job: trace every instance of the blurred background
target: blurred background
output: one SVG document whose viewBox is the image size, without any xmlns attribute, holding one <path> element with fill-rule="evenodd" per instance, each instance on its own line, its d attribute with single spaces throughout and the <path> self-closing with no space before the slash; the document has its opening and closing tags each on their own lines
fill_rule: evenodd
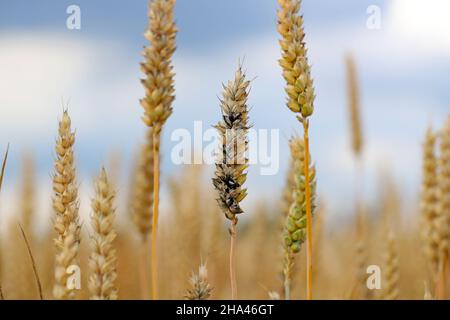
<svg viewBox="0 0 450 320">
<path fill-rule="evenodd" d="M 3 151 L 9 141 L 11 147 L 1 204 L 2 215 L 14 211 L 21 156 L 31 152 L 35 157 L 39 189 L 38 206 L 42 212 L 50 212 L 50 186 L 57 121 L 67 103 L 77 135 L 76 155 L 81 193 L 81 207 L 87 209 L 92 177 L 102 165 L 110 165 L 111 159 L 116 159 L 121 168 L 120 188 L 125 195 L 131 161 L 144 135 L 144 126 L 141 120 L 142 111 L 138 101 L 145 94 L 139 80 L 142 76 L 139 66 L 143 46 L 147 44 L 143 36 L 147 21 L 147 1 L 68 1 L 64 0 L 10 1 L 0 0 L 0 147 Z M 380 173 L 389 171 L 402 191 L 402 195 L 412 207 L 417 208 L 417 195 L 420 185 L 420 147 L 426 126 L 430 124 L 440 125 L 449 110 L 450 28 L 450 2 L 443 0 L 397 0 L 387 1 L 346 0 L 336 1 L 303 1 L 306 37 L 317 95 L 316 108 L 311 127 L 312 153 L 318 169 L 318 188 L 320 196 L 332 210 L 328 213 L 329 218 L 343 219 L 351 213 L 353 188 L 353 159 L 350 151 L 344 59 L 346 53 L 353 54 L 358 68 L 365 146 L 366 198 L 373 201 Z M 255 129 L 280 129 L 280 168 L 277 175 L 261 176 L 257 168 L 251 166 L 248 179 L 249 197 L 244 205 L 249 207 L 264 197 L 274 204 L 283 186 L 289 155 L 287 142 L 292 135 L 299 132 L 299 125 L 285 105 L 283 81 L 277 61 L 280 56 L 276 26 L 276 0 L 177 0 L 176 19 L 179 30 L 174 65 L 176 76 L 176 98 L 173 115 L 164 129 L 163 144 L 163 178 L 176 174 L 181 168 L 171 163 L 169 153 L 175 143 L 169 139 L 172 131 L 181 127 L 192 132 L 195 119 L 203 121 L 203 128 L 208 128 L 220 118 L 218 100 L 222 83 L 231 78 L 239 60 L 243 60 L 248 77 L 254 79 L 249 102 L 251 109 L 250 116 Z M 69 30 L 66 26 L 67 6 L 77 4 L 81 10 L 81 30 Z M 373 4 L 381 9 L 381 29 L 372 30 L 367 27 L 368 9 Z M 163 181 L 162 206 L 167 203 L 167 184 Z"/>
<path fill-rule="evenodd" d="M 311 124 L 311 148 L 317 171 L 319 205 L 314 224 L 315 298 L 374 298 L 382 295 L 361 295 L 353 289 L 366 283 L 358 277 L 368 264 L 395 266 L 384 268 L 398 281 L 395 269 L 398 264 L 400 298 L 422 299 L 428 292 L 426 269 L 421 249 L 418 223 L 421 179 L 421 147 L 427 126 L 441 129 L 449 111 L 450 55 L 450 2 L 446 0 L 339 0 L 304 0 L 302 5 L 307 43 L 317 98 Z M 2 279 L 7 297 L 37 298 L 26 249 L 16 234 L 17 223 L 26 213 L 33 218 L 32 231 L 41 230 L 39 236 L 30 232 L 46 297 L 51 297 L 54 263 L 51 197 L 51 178 L 58 121 L 67 105 L 76 133 L 75 150 L 83 231 L 80 259 L 86 288 L 90 205 L 93 178 L 104 164 L 118 189 L 117 212 L 123 222 L 117 224 L 118 279 L 121 299 L 144 297 L 138 291 L 146 286 L 136 272 L 142 245 L 129 223 L 130 203 L 136 154 L 146 133 L 139 100 L 145 94 L 140 82 L 141 51 L 147 43 L 143 35 L 147 25 L 147 0 L 132 1 L 0 0 L 0 156 L 10 143 L 10 155 L 0 199 L 0 215 L 4 250 Z M 288 145 L 290 136 L 301 133 L 299 123 L 285 105 L 284 81 L 277 61 L 281 57 L 276 26 L 277 0 L 176 0 L 176 23 L 179 29 L 174 60 L 176 100 L 173 106 L 174 112 L 165 125 L 162 141 L 161 248 L 161 296 L 165 298 L 183 298 L 189 273 L 207 261 L 214 298 L 229 298 L 226 252 L 229 238 L 224 218 L 216 206 L 211 180 L 213 168 L 174 165 L 169 155 L 177 142 L 170 139 L 177 128 L 194 133 L 194 121 L 201 121 L 204 131 L 220 120 L 219 98 L 223 83 L 232 78 L 239 61 L 243 61 L 248 78 L 253 79 L 249 101 L 251 121 L 255 129 L 279 130 L 279 169 L 275 175 L 261 175 L 259 165 L 250 166 L 247 184 L 249 196 L 242 204 L 246 213 L 239 224 L 238 277 L 241 298 L 267 298 L 268 291 L 280 292 L 282 259 L 280 234 L 286 207 L 281 202 L 290 155 Z M 352 152 L 348 107 L 345 57 L 348 53 L 353 56 L 357 67 L 364 145 L 364 187 L 356 191 L 355 160 Z M 372 215 L 366 231 L 367 248 L 359 245 L 354 236 L 355 205 L 360 200 Z M 293 278 L 293 298 L 304 298 L 304 253 L 302 249 Z M 72 5 L 80 7 L 81 29 L 67 29 L 67 8 Z M 398 257 L 392 241 L 386 241 L 386 223 L 397 238 Z M 379 18 L 379 28 L 370 28 L 374 18 Z M 364 255 L 369 257 L 361 263 L 357 258 Z M 382 215 L 395 217 L 383 221 Z M 89 297 L 85 289 L 79 296 Z"/>
</svg>

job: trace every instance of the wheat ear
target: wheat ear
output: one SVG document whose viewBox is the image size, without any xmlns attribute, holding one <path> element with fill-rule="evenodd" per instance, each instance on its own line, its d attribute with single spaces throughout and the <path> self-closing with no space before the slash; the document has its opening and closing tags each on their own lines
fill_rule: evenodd
<svg viewBox="0 0 450 320">
<path fill-rule="evenodd" d="M 248 167 L 248 160 L 246 156 L 248 145 L 248 108 L 247 103 L 249 86 L 250 82 L 245 79 L 245 76 L 240 65 L 234 76 L 234 79 L 225 84 L 220 103 L 222 115 L 222 119 L 215 127 L 218 131 L 221 140 L 220 159 L 216 164 L 215 178 L 213 178 L 213 184 L 219 195 L 217 201 L 222 211 L 231 222 L 230 233 L 231 237 L 230 252 L 230 275 L 232 294 L 232 299 L 237 299 L 237 290 L 235 268 L 236 234 L 236 227 L 238 220 L 237 215 L 244 213 L 240 206 L 240 202 L 246 197 L 247 191 L 243 186 L 246 180 L 246 170 Z"/>
<path fill-rule="evenodd" d="M 384 299 L 389 300 L 397 300 L 399 297 L 399 291 L 398 284 L 399 280 L 398 259 L 396 244 L 393 232 L 388 225 L 387 230 L 387 234 L 386 238 L 387 240 L 385 262 L 385 269 L 384 276 L 385 274 L 384 284 Z"/>
<path fill-rule="evenodd" d="M 91 222 L 92 228 L 94 232 L 91 237 L 92 249 L 89 262 L 92 274 L 89 280 L 89 287 L 91 299 L 96 300 L 116 300 L 118 295 L 115 283 L 117 277 L 116 266 L 116 252 L 114 246 L 114 242 L 116 235 L 114 228 L 115 211 L 114 204 L 115 193 L 107 176 L 105 169 L 103 167 L 99 176 L 95 182 L 95 196 L 91 202 L 92 211 Z"/>
<path fill-rule="evenodd" d="M 158 299 L 158 278 L 157 239 L 159 204 L 159 179 L 160 173 L 159 169 L 160 153 L 160 138 L 162 127 L 172 112 L 172 103 L 175 99 L 174 92 L 174 74 L 171 60 L 176 48 L 175 41 L 177 30 L 174 20 L 174 12 L 175 0 L 152 0 L 149 6 L 149 25 L 144 37 L 151 43 L 144 50 L 144 54 L 145 61 L 141 64 L 141 68 L 146 77 L 142 82 L 146 92 L 145 97 L 140 101 L 144 111 L 143 122 L 152 129 L 153 157 L 154 172 L 153 213 L 151 262 L 152 268 L 152 295 L 154 300 Z"/>
<path fill-rule="evenodd" d="M 132 188 L 133 188 L 132 215 L 132 219 L 140 234 L 141 240 L 141 249 L 139 265 L 139 269 L 141 292 L 141 298 L 146 299 L 148 295 L 148 290 L 150 283 L 148 282 L 147 269 L 147 262 L 148 252 L 147 247 L 152 228 L 153 209 L 152 211 L 153 202 L 154 180 L 153 136 L 151 128 L 149 128 L 147 134 L 147 141 L 141 148 L 138 161 Z"/>
<path fill-rule="evenodd" d="M 306 161 L 304 149 L 305 148 L 303 139 L 295 137 L 290 142 L 291 155 L 293 160 L 294 174 L 294 186 L 292 192 L 292 201 L 285 224 L 284 231 L 284 252 L 285 254 L 283 272 L 284 278 L 284 285 L 285 299 L 290 300 L 290 290 L 291 278 L 294 262 L 294 255 L 300 251 L 302 245 L 307 238 L 307 221 L 306 198 L 306 183 L 309 183 L 311 192 L 311 208 L 314 212 L 315 206 L 315 191 L 316 187 L 315 176 L 315 168 L 312 166 L 309 167 L 309 179 L 306 180 L 304 166 L 305 162 L 311 163 Z"/>
<path fill-rule="evenodd" d="M 442 300 L 446 300 L 446 293 L 449 257 L 450 224 L 450 117 L 448 117 L 440 136 L 440 155 L 438 163 L 439 165 L 438 186 L 439 190 L 439 214 L 440 216 L 438 225 L 440 238 L 439 243 L 439 261 L 437 287 L 436 297 Z"/>
<path fill-rule="evenodd" d="M 207 269 L 205 264 L 201 264 L 199 267 L 198 273 L 193 273 L 189 280 L 190 284 L 190 288 L 187 291 L 185 297 L 188 300 L 206 300 L 210 298 L 212 291 L 212 289 L 208 282 Z"/>
<path fill-rule="evenodd" d="M 437 229 L 437 224 L 439 219 L 438 208 L 438 198 L 437 165 L 437 161 L 435 152 L 436 144 L 436 137 L 431 128 L 426 131 L 425 141 L 423 145 L 423 166 L 422 170 L 423 174 L 422 179 L 421 205 L 422 231 L 422 237 L 424 244 L 424 248 L 427 259 L 433 286 L 435 285 L 439 263 L 439 233 Z"/>
<path fill-rule="evenodd" d="M 55 212 L 54 227 L 56 234 L 55 242 L 56 252 L 55 281 L 53 290 L 53 294 L 56 299 L 71 299 L 75 297 L 75 292 L 72 286 L 68 286 L 68 276 L 67 269 L 73 265 L 77 265 L 77 257 L 79 252 L 80 234 L 80 226 L 78 214 L 77 185 L 75 171 L 73 146 L 75 141 L 75 135 L 71 130 L 71 121 L 66 109 L 63 114 L 62 118 L 59 123 L 59 127 L 58 136 L 55 149 L 56 153 L 56 157 L 54 165 L 53 184 L 53 208 Z"/>
<path fill-rule="evenodd" d="M 309 62 L 308 62 L 306 45 L 304 41 L 305 35 L 303 27 L 303 17 L 299 15 L 300 8 L 301 4 L 301 0 L 278 0 L 280 7 L 278 11 L 278 31 L 282 37 L 280 44 L 282 52 L 282 58 L 278 61 L 283 70 L 283 76 L 286 82 L 287 105 L 290 110 L 297 114 L 297 119 L 303 124 L 305 162 L 304 163 L 304 171 L 306 187 L 305 190 L 306 204 L 307 258 L 307 299 L 312 300 L 312 284 L 313 278 L 312 269 L 312 259 L 313 255 L 312 250 L 312 217 L 311 194 L 309 179 L 310 175 L 309 170 L 309 117 L 313 114 L 315 97 Z"/>
</svg>

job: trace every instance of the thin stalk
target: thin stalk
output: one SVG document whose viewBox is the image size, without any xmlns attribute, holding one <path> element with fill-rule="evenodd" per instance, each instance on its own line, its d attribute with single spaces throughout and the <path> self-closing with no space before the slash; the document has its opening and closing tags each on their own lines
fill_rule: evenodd
<svg viewBox="0 0 450 320">
<path fill-rule="evenodd" d="M 438 300 L 446 300 L 446 289 L 447 283 L 448 263 L 448 254 L 445 254 L 442 260 L 440 267 L 439 273 L 437 277 L 436 285 L 436 289 L 435 295 Z"/>
<path fill-rule="evenodd" d="M 284 292 L 285 300 L 290 300 L 291 296 L 290 297 L 291 287 L 291 277 L 292 271 L 293 257 L 292 253 L 287 250 L 286 249 L 285 255 L 285 259 L 284 278 Z"/>
<path fill-rule="evenodd" d="M 236 227 L 237 223 L 237 219 L 231 220 L 230 237 L 231 235 L 230 252 L 229 260 L 230 266 L 230 276 L 231 286 L 232 300 L 236 300 L 237 298 L 237 289 L 236 272 L 235 267 L 236 269 L 235 261 L 236 263 L 236 237 L 237 229 Z"/>
<path fill-rule="evenodd" d="M 153 300 L 158 300 L 158 266 L 157 243 L 157 234 L 158 224 L 159 204 L 160 170 L 159 164 L 160 158 L 159 149 L 160 141 L 160 134 L 159 130 L 155 130 L 153 136 L 153 142 L 154 164 L 154 183 L 153 206 L 153 221 L 152 232 L 151 255 L 151 267 L 152 289 L 152 294 Z"/>
<path fill-rule="evenodd" d="M 19 223 L 19 226 L 28 251 L 30 257 L 33 270 L 36 281 L 37 286 L 40 298 L 40 300 L 44 300 L 41 283 L 37 270 L 36 265 L 31 249 L 30 245 L 28 241 L 25 233 L 21 225 Z"/>
<path fill-rule="evenodd" d="M 147 247 L 148 241 L 146 237 L 142 242 L 141 245 L 141 249 L 139 265 L 139 277 L 140 281 L 141 299 L 143 300 L 147 300 L 148 298 L 148 286 L 147 265 L 148 267 L 147 260 Z"/>
<path fill-rule="evenodd" d="M 1 284 L 0 287 L 0 300 L 5 300 L 2 289 Z"/>
<path fill-rule="evenodd" d="M 306 118 L 302 121 L 304 130 L 304 147 L 305 157 L 304 162 L 305 184 L 305 193 L 306 213 L 307 235 L 307 271 L 306 269 L 307 277 L 307 300 L 312 300 L 313 292 L 312 293 L 313 272 L 312 267 L 313 263 L 312 258 L 313 254 L 312 239 L 312 220 L 311 197 L 310 180 L 309 165 L 309 161 L 310 157 L 309 153 L 309 122 Z"/>
</svg>

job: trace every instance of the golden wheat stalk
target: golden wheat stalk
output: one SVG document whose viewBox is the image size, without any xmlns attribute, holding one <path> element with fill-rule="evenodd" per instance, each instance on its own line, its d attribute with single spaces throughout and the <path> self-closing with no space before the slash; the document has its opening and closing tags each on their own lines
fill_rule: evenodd
<svg viewBox="0 0 450 320">
<path fill-rule="evenodd" d="M 103 167 L 99 176 L 95 182 L 95 197 L 91 200 L 91 205 L 93 213 L 91 217 L 91 224 L 94 232 L 91 237 L 92 249 L 89 262 L 92 274 L 89 280 L 89 288 L 92 300 L 116 300 L 118 296 L 117 289 L 115 283 L 117 277 L 116 266 L 116 252 L 114 248 L 114 242 L 116 235 L 114 228 L 115 211 L 114 204 L 115 193 L 107 177 L 105 169 Z"/>
<path fill-rule="evenodd" d="M 79 252 L 80 234 L 80 226 L 78 214 L 78 205 L 77 194 L 78 194 L 75 171 L 73 146 L 75 141 L 75 135 L 71 130 L 71 121 L 66 109 L 59 124 L 58 136 L 55 149 L 56 153 L 56 157 L 54 165 L 55 172 L 53 176 L 53 208 L 55 212 L 54 227 L 57 234 L 54 240 L 56 249 L 55 281 L 53 290 L 53 294 L 56 299 L 71 299 L 75 297 L 75 288 L 68 285 L 68 276 L 67 270 L 70 266 L 77 265 L 77 257 Z"/>
<path fill-rule="evenodd" d="M 313 278 L 312 269 L 312 259 L 313 255 L 312 240 L 312 217 L 311 198 L 309 164 L 309 117 L 313 114 L 315 97 L 312 77 L 308 60 L 306 46 L 304 41 L 305 35 L 303 27 L 303 17 L 299 15 L 300 8 L 301 4 L 301 0 L 278 0 L 280 7 L 278 11 L 278 31 L 282 37 L 280 41 L 282 56 L 279 63 L 283 70 L 283 76 L 286 82 L 287 105 L 290 110 L 297 114 L 297 119 L 303 124 L 305 162 L 304 165 L 304 172 L 306 180 L 305 197 L 306 215 L 307 219 L 306 223 L 307 239 L 307 299 L 312 300 L 312 284 Z"/>
<path fill-rule="evenodd" d="M 176 48 L 175 41 L 177 30 L 174 20 L 174 12 L 175 0 L 152 0 L 149 6 L 149 25 L 144 37 L 151 43 L 144 50 L 144 54 L 145 61 L 141 64 L 141 68 L 146 77 L 142 82 L 146 92 L 145 96 L 140 102 L 144 110 L 144 115 L 143 120 L 146 125 L 152 128 L 152 138 L 154 158 L 154 172 L 153 213 L 152 242 L 151 260 L 152 264 L 152 293 L 153 299 L 158 299 L 158 272 L 157 237 L 159 208 L 160 160 L 160 141 L 162 127 L 172 112 L 172 103 L 175 99 L 174 92 L 174 74 L 171 60 Z"/>
<path fill-rule="evenodd" d="M 248 108 L 247 103 L 249 86 L 250 82 L 245 79 L 245 76 L 240 65 L 233 78 L 224 88 L 220 105 L 223 119 L 215 127 L 218 131 L 221 140 L 220 159 L 216 164 L 215 178 L 213 178 L 213 184 L 219 195 L 217 201 L 222 211 L 226 217 L 231 222 L 230 233 L 231 237 L 230 252 L 230 277 L 232 293 L 232 299 L 237 299 L 237 289 L 235 269 L 236 238 L 238 215 L 244 213 L 239 204 L 247 196 L 247 191 L 243 186 L 246 180 L 247 173 L 245 172 L 248 167 L 248 160 L 246 156 L 248 145 Z"/>
<path fill-rule="evenodd" d="M 31 247 L 27 238 L 24 229 L 19 223 L 19 227 L 23 238 L 27 248 L 28 253 L 30 258 L 33 271 L 35 278 L 40 300 L 44 299 L 42 287 L 39 275 L 37 270 L 36 263 L 34 257 L 32 253 Z"/>
</svg>

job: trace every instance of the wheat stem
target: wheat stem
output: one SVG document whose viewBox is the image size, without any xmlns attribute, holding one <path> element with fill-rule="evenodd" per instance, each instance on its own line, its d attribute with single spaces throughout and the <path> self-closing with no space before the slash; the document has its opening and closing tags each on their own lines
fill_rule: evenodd
<svg viewBox="0 0 450 320">
<path fill-rule="evenodd" d="M 312 301 L 313 294 L 312 290 L 313 272 L 312 268 L 313 264 L 312 257 L 313 253 L 312 240 L 312 220 L 311 197 L 310 179 L 309 166 L 309 158 L 310 160 L 309 151 L 309 121 L 305 119 L 302 123 L 303 123 L 304 133 L 304 151 L 305 155 L 304 164 L 305 186 L 306 219 L 307 243 L 307 253 L 306 251 L 307 259 L 307 299 Z"/>
<path fill-rule="evenodd" d="M 139 276 L 140 282 L 141 298 L 145 301 L 148 297 L 148 285 L 149 281 L 147 273 L 147 253 L 148 239 L 144 238 L 141 244 L 141 249 L 139 265 Z"/>
<path fill-rule="evenodd" d="M 33 270 L 37 286 L 40 299 L 40 300 L 44 300 L 41 282 L 37 271 L 36 265 L 31 249 L 30 245 L 27 238 L 25 234 L 25 232 L 21 225 L 19 223 L 19 227 L 20 229 L 24 240 L 29 254 Z"/>
<path fill-rule="evenodd" d="M 232 296 L 232 300 L 236 300 L 237 298 L 237 293 L 236 268 L 236 245 L 237 229 L 236 227 L 237 223 L 237 219 L 231 221 L 230 236 L 231 236 L 230 249 L 229 259 L 230 267 L 230 280 Z"/>
<path fill-rule="evenodd" d="M 151 247 L 151 265 L 152 287 L 152 296 L 154 300 L 158 300 L 158 266 L 157 243 L 158 218 L 159 212 L 159 203 L 160 171 L 159 165 L 160 157 L 159 151 L 160 151 L 159 144 L 160 146 L 160 135 L 157 129 L 154 131 L 153 138 L 154 167 L 154 177 L 153 212 L 152 242 Z"/>
<path fill-rule="evenodd" d="M 291 251 L 289 250 L 285 250 L 284 263 L 283 273 L 284 279 L 283 286 L 284 284 L 284 292 L 285 300 L 290 300 L 291 298 L 291 283 L 292 269 L 294 262 L 294 257 Z"/>
</svg>

